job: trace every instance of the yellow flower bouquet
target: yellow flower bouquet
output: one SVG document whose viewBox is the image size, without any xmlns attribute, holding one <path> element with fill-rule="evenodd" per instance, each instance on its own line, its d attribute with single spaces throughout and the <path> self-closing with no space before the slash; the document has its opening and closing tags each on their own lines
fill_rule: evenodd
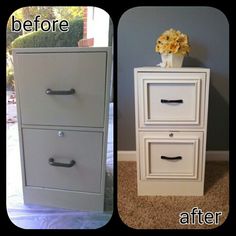
<svg viewBox="0 0 236 236">
<path fill-rule="evenodd" d="M 156 42 L 156 46 L 155 50 L 161 54 L 168 54 L 172 53 L 175 54 L 184 55 L 188 54 L 190 50 L 190 46 L 188 40 L 188 36 L 185 34 L 184 34 L 177 30 L 171 28 L 160 35 Z"/>
</svg>

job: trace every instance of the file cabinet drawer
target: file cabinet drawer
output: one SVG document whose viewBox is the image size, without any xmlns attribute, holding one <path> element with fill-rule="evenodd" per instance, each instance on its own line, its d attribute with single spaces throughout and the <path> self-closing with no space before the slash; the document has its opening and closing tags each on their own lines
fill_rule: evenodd
<svg viewBox="0 0 236 236">
<path fill-rule="evenodd" d="M 140 97 L 139 109 L 140 115 L 140 127 L 155 126 L 176 126 L 187 126 L 192 125 L 199 126 L 203 124 L 202 116 L 204 107 L 201 103 L 205 95 L 205 75 L 202 73 L 192 75 L 191 73 L 184 74 L 182 73 L 176 74 L 173 79 L 173 74 L 169 73 L 163 74 L 164 73 L 144 74 L 139 74 L 140 92 L 141 96 Z"/>
<path fill-rule="evenodd" d="M 65 126 L 63 125 L 90 127 L 104 127 L 104 104 L 106 89 L 107 52 L 103 51 L 95 52 L 72 52 L 64 52 L 52 52 L 30 53 L 16 52 L 14 60 L 16 75 L 16 81 L 19 92 L 21 114 L 22 124 L 37 125 L 44 125 Z"/>
<path fill-rule="evenodd" d="M 61 130 L 26 129 L 23 129 L 23 133 L 24 139 L 23 144 L 24 150 L 26 186 L 39 187 L 75 191 L 90 192 L 97 193 L 101 192 L 101 179 L 103 136 L 102 132 L 88 132 Z"/>
<path fill-rule="evenodd" d="M 153 132 L 151 133 L 140 133 L 140 151 L 141 155 L 140 160 L 141 166 L 141 179 L 155 179 L 159 178 L 166 179 L 197 179 L 199 176 L 199 162 L 201 162 L 202 156 L 201 143 L 202 145 L 203 133 L 201 132 L 188 133 L 186 132 Z"/>
</svg>

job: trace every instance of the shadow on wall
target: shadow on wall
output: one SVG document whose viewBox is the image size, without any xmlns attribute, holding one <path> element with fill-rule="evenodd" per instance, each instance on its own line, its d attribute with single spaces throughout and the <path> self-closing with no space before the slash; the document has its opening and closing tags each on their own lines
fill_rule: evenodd
<svg viewBox="0 0 236 236">
<path fill-rule="evenodd" d="M 229 103 L 225 99 L 219 92 L 212 82 L 210 86 L 209 103 L 208 124 L 207 150 L 228 150 L 229 144 Z M 215 75 L 212 73 L 211 77 L 214 78 L 218 78 L 221 76 Z M 222 140 L 224 140 L 223 144 Z"/>
<path fill-rule="evenodd" d="M 229 142 L 229 103 L 222 95 L 214 85 L 213 80 L 219 80 L 227 82 L 227 78 L 226 78 L 221 74 L 211 70 L 210 75 L 210 88 L 209 99 L 208 122 L 207 145 L 207 150 L 228 150 Z M 205 52 L 206 55 L 201 56 L 206 59 L 199 61 L 201 60 L 188 56 L 185 57 L 183 65 L 185 67 L 209 67 L 201 62 L 206 60 L 207 52 L 206 50 Z M 224 143 L 221 141 L 224 140 Z"/>
<path fill-rule="evenodd" d="M 203 62 L 195 58 L 189 56 L 185 56 L 183 63 L 183 67 L 207 67 L 202 63 Z"/>
<path fill-rule="evenodd" d="M 208 49 L 202 44 L 197 43 L 195 42 L 191 42 L 191 48 L 193 49 L 197 49 L 197 51 L 196 53 L 190 49 L 190 54 L 184 58 L 183 67 L 205 67 L 207 66 L 203 64 L 203 61 L 208 61 Z M 190 55 L 197 55 L 197 58 L 201 58 L 201 61 L 195 58 Z"/>
</svg>

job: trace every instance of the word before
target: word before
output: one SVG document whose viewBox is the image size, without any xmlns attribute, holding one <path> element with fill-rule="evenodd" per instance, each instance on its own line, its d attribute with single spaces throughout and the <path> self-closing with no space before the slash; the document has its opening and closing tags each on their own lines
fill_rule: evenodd
<svg viewBox="0 0 236 236">
<path fill-rule="evenodd" d="M 69 30 L 69 22 L 66 20 L 60 20 L 60 21 L 55 19 L 50 21 L 50 20 L 45 19 L 43 20 L 38 19 L 42 16 L 38 15 L 36 15 L 34 19 L 32 21 L 30 20 L 26 20 L 22 22 L 19 20 L 15 19 L 14 14 L 12 17 L 12 22 L 11 31 L 14 32 L 18 32 L 22 30 L 29 32 L 37 31 L 40 29 L 44 32 L 49 32 L 47 31 L 56 32 L 57 28 L 62 32 L 68 32 Z"/>
<path fill-rule="evenodd" d="M 179 214 L 180 220 L 179 218 L 179 223 L 183 225 L 190 224 L 194 224 L 192 225 L 198 224 L 203 225 L 201 224 L 205 224 L 209 225 L 214 224 L 218 225 L 219 223 L 219 219 L 222 214 L 222 212 L 214 212 L 208 211 L 205 213 L 200 209 L 197 208 L 199 207 L 193 207 L 191 211 L 189 212 L 182 212 Z"/>
</svg>

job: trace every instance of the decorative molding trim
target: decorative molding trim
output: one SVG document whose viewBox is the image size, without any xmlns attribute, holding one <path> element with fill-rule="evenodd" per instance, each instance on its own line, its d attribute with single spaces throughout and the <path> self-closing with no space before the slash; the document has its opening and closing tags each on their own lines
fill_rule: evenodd
<svg viewBox="0 0 236 236">
<path fill-rule="evenodd" d="M 206 161 L 229 161 L 229 151 L 206 151 Z M 136 151 L 118 151 L 118 161 L 136 161 Z"/>
</svg>

